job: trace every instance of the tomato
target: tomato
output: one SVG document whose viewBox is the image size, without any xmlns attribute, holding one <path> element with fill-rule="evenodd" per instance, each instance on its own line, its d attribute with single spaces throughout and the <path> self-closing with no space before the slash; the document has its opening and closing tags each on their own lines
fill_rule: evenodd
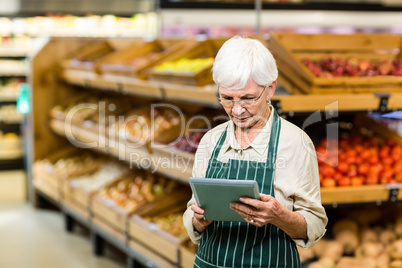
<svg viewBox="0 0 402 268">
<path fill-rule="evenodd" d="M 346 154 L 348 158 L 353 157 L 355 157 L 357 155 L 357 151 L 354 149 L 350 149 L 346 151 Z"/>
<path fill-rule="evenodd" d="M 336 182 L 335 179 L 331 178 L 324 178 L 322 184 L 323 187 L 334 187 L 336 186 Z"/>
<path fill-rule="evenodd" d="M 369 174 L 366 178 L 365 180 L 365 184 L 371 185 L 378 184 L 379 180 L 379 178 L 377 174 Z"/>
<path fill-rule="evenodd" d="M 393 177 L 394 176 L 394 172 L 391 168 L 387 167 L 385 167 L 383 171 L 380 174 L 381 179 L 384 178 L 389 179 Z"/>
<path fill-rule="evenodd" d="M 340 179 L 343 175 L 342 173 L 338 172 L 336 172 L 334 176 L 332 177 L 336 180 Z"/>
<path fill-rule="evenodd" d="M 396 182 L 402 183 L 402 172 L 398 172 L 395 174 L 395 178 Z"/>
<path fill-rule="evenodd" d="M 325 177 L 333 177 L 335 174 L 335 169 L 331 166 L 327 164 L 323 164 L 325 165 L 322 165 L 321 170 L 321 174 Z"/>
<path fill-rule="evenodd" d="M 349 170 L 349 166 L 346 162 L 342 161 L 339 161 L 337 168 L 337 170 L 343 173 L 345 173 Z"/>
<path fill-rule="evenodd" d="M 362 175 L 364 175 L 368 174 L 370 167 L 368 164 L 360 164 L 358 167 L 358 173 Z"/>
<path fill-rule="evenodd" d="M 397 161 L 401 159 L 402 157 L 402 147 L 398 145 L 397 145 L 393 147 L 391 151 L 391 156 L 394 161 Z"/>
<path fill-rule="evenodd" d="M 382 160 L 382 162 L 383 164 L 388 166 L 393 164 L 394 161 L 393 160 L 391 157 L 384 157 Z"/>
<path fill-rule="evenodd" d="M 369 163 L 375 165 L 373 164 L 377 164 L 379 161 L 379 160 L 377 156 L 371 156 L 368 160 Z"/>
<path fill-rule="evenodd" d="M 386 143 L 387 145 L 391 147 L 397 145 L 397 143 L 395 139 L 391 138 L 387 138 Z"/>
<path fill-rule="evenodd" d="M 337 179 L 337 185 L 340 186 L 350 186 L 351 184 L 351 179 L 348 177 L 346 176 L 341 177 L 338 181 Z"/>
<path fill-rule="evenodd" d="M 368 159 L 370 156 L 370 151 L 368 149 L 364 149 L 360 154 L 360 157 L 363 159 Z"/>
<path fill-rule="evenodd" d="M 363 178 L 364 177 L 356 176 L 354 177 L 352 177 L 351 180 L 351 185 L 354 186 L 362 186 L 364 181 Z"/>
<path fill-rule="evenodd" d="M 381 148 L 379 154 L 380 158 L 384 158 L 389 157 L 390 151 L 390 147 L 388 146 L 384 146 L 382 147 Z"/>
<path fill-rule="evenodd" d="M 401 172 L 402 170 L 402 161 L 399 161 L 395 163 L 393 167 L 393 169 L 395 172 L 396 173 Z"/>
<path fill-rule="evenodd" d="M 352 157 L 347 157 L 346 160 L 347 163 L 350 164 L 355 164 L 356 162 L 356 157 L 354 156 L 350 156 Z"/>
</svg>

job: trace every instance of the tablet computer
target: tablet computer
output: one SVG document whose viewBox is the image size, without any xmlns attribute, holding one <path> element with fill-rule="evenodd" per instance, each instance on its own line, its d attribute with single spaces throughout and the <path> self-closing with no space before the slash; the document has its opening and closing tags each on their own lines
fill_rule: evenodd
<svg viewBox="0 0 402 268">
<path fill-rule="evenodd" d="M 205 213 L 205 220 L 226 221 L 246 222 L 237 212 L 230 209 L 230 202 L 240 202 L 240 197 L 249 197 L 257 199 L 260 199 L 258 185 L 256 181 L 248 180 L 218 179 L 204 178 L 196 178 L 192 177 L 188 179 L 198 206 L 204 209 Z"/>
</svg>

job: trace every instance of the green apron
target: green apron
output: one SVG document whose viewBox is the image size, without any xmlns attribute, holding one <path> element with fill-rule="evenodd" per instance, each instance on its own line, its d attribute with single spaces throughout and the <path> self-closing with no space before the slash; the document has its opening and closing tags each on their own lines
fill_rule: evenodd
<svg viewBox="0 0 402 268">
<path fill-rule="evenodd" d="M 194 267 L 210 268 L 217 267 L 265 267 L 276 267 L 280 268 L 289 267 L 301 267 L 300 259 L 294 242 L 285 232 L 273 225 L 269 224 L 262 227 L 257 227 L 248 223 L 242 222 L 231 222 L 213 221 L 204 232 L 201 239 L 196 256 Z M 222 134 L 212 154 L 206 174 L 206 178 L 229 179 L 237 179 L 254 180 L 258 182 L 260 192 L 270 195 L 274 197 L 274 171 L 279 137 L 281 126 L 281 120 L 274 108 L 273 111 L 273 121 L 269 143 L 268 153 L 266 162 L 258 162 L 237 160 L 231 159 L 226 163 L 218 161 L 217 158 L 226 138 L 226 129 Z"/>
</svg>

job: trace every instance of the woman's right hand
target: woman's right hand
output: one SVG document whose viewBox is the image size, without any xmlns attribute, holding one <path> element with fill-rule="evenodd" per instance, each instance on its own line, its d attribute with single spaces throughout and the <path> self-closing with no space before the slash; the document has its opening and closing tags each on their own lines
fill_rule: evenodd
<svg viewBox="0 0 402 268">
<path fill-rule="evenodd" d="M 191 209 L 194 213 L 194 215 L 192 221 L 194 227 L 198 232 L 202 233 L 212 222 L 211 220 L 205 220 L 204 217 L 204 210 L 197 205 L 198 204 L 193 204 L 192 206 L 191 204 Z"/>
</svg>

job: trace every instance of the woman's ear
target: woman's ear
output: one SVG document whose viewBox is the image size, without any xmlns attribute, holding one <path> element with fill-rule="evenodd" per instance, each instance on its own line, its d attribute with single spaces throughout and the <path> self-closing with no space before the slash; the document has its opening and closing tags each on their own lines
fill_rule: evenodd
<svg viewBox="0 0 402 268">
<path fill-rule="evenodd" d="M 275 92 L 277 84 L 277 83 L 276 79 L 269 87 L 268 89 L 267 102 L 269 99 L 270 101 L 273 96 Z"/>
</svg>

